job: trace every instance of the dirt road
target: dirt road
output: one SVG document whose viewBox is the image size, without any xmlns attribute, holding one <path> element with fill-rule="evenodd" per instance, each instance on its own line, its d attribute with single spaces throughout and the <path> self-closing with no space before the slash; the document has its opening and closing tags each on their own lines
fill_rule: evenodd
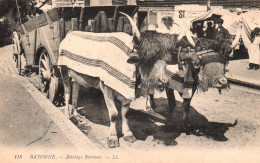
<svg viewBox="0 0 260 163">
<path fill-rule="evenodd" d="M 202 147 L 227 148 L 252 147 L 260 145 L 260 122 L 259 118 L 260 114 L 259 106 L 260 102 L 260 92 L 258 91 L 232 85 L 232 88 L 219 94 L 217 90 L 212 89 L 205 93 L 197 92 L 194 97 L 191 104 L 191 114 L 192 124 L 196 131 L 194 134 L 188 135 L 182 133 L 180 129 L 182 113 L 181 106 L 181 98 L 175 93 L 178 101 L 178 105 L 173 113 L 174 124 L 177 125 L 170 128 L 165 128 L 164 124 L 167 111 L 167 100 L 164 94 L 158 93 L 156 98 L 157 112 L 143 112 L 132 110 L 129 112 L 130 126 L 138 140 L 136 143 L 125 145 L 132 148 L 155 149 L 162 148 L 166 146 L 172 146 L 172 148 L 179 146 L 187 146 Z M 88 118 L 91 123 L 88 124 L 92 128 L 87 135 L 94 140 L 106 146 L 106 137 L 108 132 L 109 118 L 101 92 L 93 90 L 87 91 L 82 89 L 79 101 L 81 108 L 80 113 Z M 237 120 L 237 125 L 233 126 L 231 125 Z M 100 135 L 98 131 L 102 131 Z M 122 139 L 119 143 L 123 143 Z"/>
</svg>

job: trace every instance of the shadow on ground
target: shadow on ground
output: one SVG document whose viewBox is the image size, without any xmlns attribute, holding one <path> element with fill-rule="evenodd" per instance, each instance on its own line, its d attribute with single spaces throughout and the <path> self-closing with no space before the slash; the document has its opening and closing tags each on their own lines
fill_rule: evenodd
<svg viewBox="0 0 260 163">
<path fill-rule="evenodd" d="M 172 115 L 172 125 L 166 125 L 167 110 L 168 108 L 167 99 L 163 98 L 155 99 L 157 107 L 156 112 L 146 112 L 138 111 L 130 109 L 128 115 L 129 121 L 129 125 L 132 131 L 138 140 L 145 140 L 152 136 L 154 141 L 161 144 L 170 145 L 175 145 L 177 144 L 175 140 L 179 137 L 181 133 L 184 133 L 183 128 L 181 102 L 177 101 L 177 106 L 174 111 Z M 89 120 L 94 123 L 109 126 L 108 110 L 107 111 L 102 93 L 98 90 L 93 89 L 87 90 L 83 88 L 80 92 L 79 99 L 80 114 L 84 116 Z M 190 112 L 191 127 L 192 129 L 190 134 L 198 136 L 204 136 L 208 138 L 212 139 L 216 141 L 226 141 L 229 139 L 225 137 L 225 134 L 229 128 L 235 126 L 237 122 L 229 123 L 209 122 L 207 118 L 195 110 L 195 108 L 191 107 Z M 121 125 L 121 118 L 119 115 L 119 120 L 117 124 L 117 130 L 119 134 L 118 136 L 121 137 L 122 136 Z M 119 108 L 119 105 L 116 106 Z"/>
</svg>

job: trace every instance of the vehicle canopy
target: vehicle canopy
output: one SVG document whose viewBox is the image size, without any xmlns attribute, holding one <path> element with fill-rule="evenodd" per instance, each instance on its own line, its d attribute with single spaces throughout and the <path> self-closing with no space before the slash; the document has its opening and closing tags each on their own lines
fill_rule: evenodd
<svg viewBox="0 0 260 163">
<path fill-rule="evenodd" d="M 240 16 L 235 13 L 234 13 L 227 9 L 213 9 L 211 10 L 210 10 L 204 14 L 197 18 L 192 20 L 191 23 L 192 24 L 201 23 L 206 24 L 208 23 L 204 23 L 210 21 L 215 22 L 220 18 L 224 20 L 223 27 L 227 29 L 231 35 L 236 35 L 237 30 L 240 19 Z M 193 27 L 193 26 L 194 25 L 190 26 Z"/>
</svg>

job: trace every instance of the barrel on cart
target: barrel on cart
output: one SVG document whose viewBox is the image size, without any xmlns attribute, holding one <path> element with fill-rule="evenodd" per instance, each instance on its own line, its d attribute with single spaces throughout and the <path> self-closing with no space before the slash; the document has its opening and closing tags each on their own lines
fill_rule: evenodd
<svg viewBox="0 0 260 163">
<path fill-rule="evenodd" d="M 37 73 L 41 82 L 41 90 L 53 103 L 57 95 L 60 79 L 60 75 L 57 66 L 59 45 L 69 31 L 76 30 L 91 32 L 100 31 L 102 27 L 98 26 L 100 22 L 95 21 L 95 18 L 101 10 L 106 15 L 109 26 L 108 28 L 108 32 L 122 32 L 131 33 L 131 26 L 127 19 L 118 13 L 123 12 L 131 16 L 134 16 L 138 8 L 134 5 L 122 5 L 120 6 L 104 6 L 72 7 L 64 7 L 54 8 L 20 25 L 18 29 L 13 34 L 13 52 L 19 74 L 24 75 L 33 72 Z"/>
</svg>

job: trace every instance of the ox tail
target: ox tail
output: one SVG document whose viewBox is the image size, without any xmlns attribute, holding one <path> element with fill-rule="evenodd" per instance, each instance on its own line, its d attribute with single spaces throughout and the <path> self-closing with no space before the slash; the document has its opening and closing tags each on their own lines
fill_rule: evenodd
<svg viewBox="0 0 260 163">
<path fill-rule="evenodd" d="M 227 128 L 236 126 L 238 122 L 237 118 L 234 122 L 235 123 L 227 123 L 223 126 L 227 127 Z"/>
<path fill-rule="evenodd" d="M 236 119 L 234 123 L 229 126 L 232 127 L 233 127 L 237 125 L 238 120 Z"/>
</svg>

